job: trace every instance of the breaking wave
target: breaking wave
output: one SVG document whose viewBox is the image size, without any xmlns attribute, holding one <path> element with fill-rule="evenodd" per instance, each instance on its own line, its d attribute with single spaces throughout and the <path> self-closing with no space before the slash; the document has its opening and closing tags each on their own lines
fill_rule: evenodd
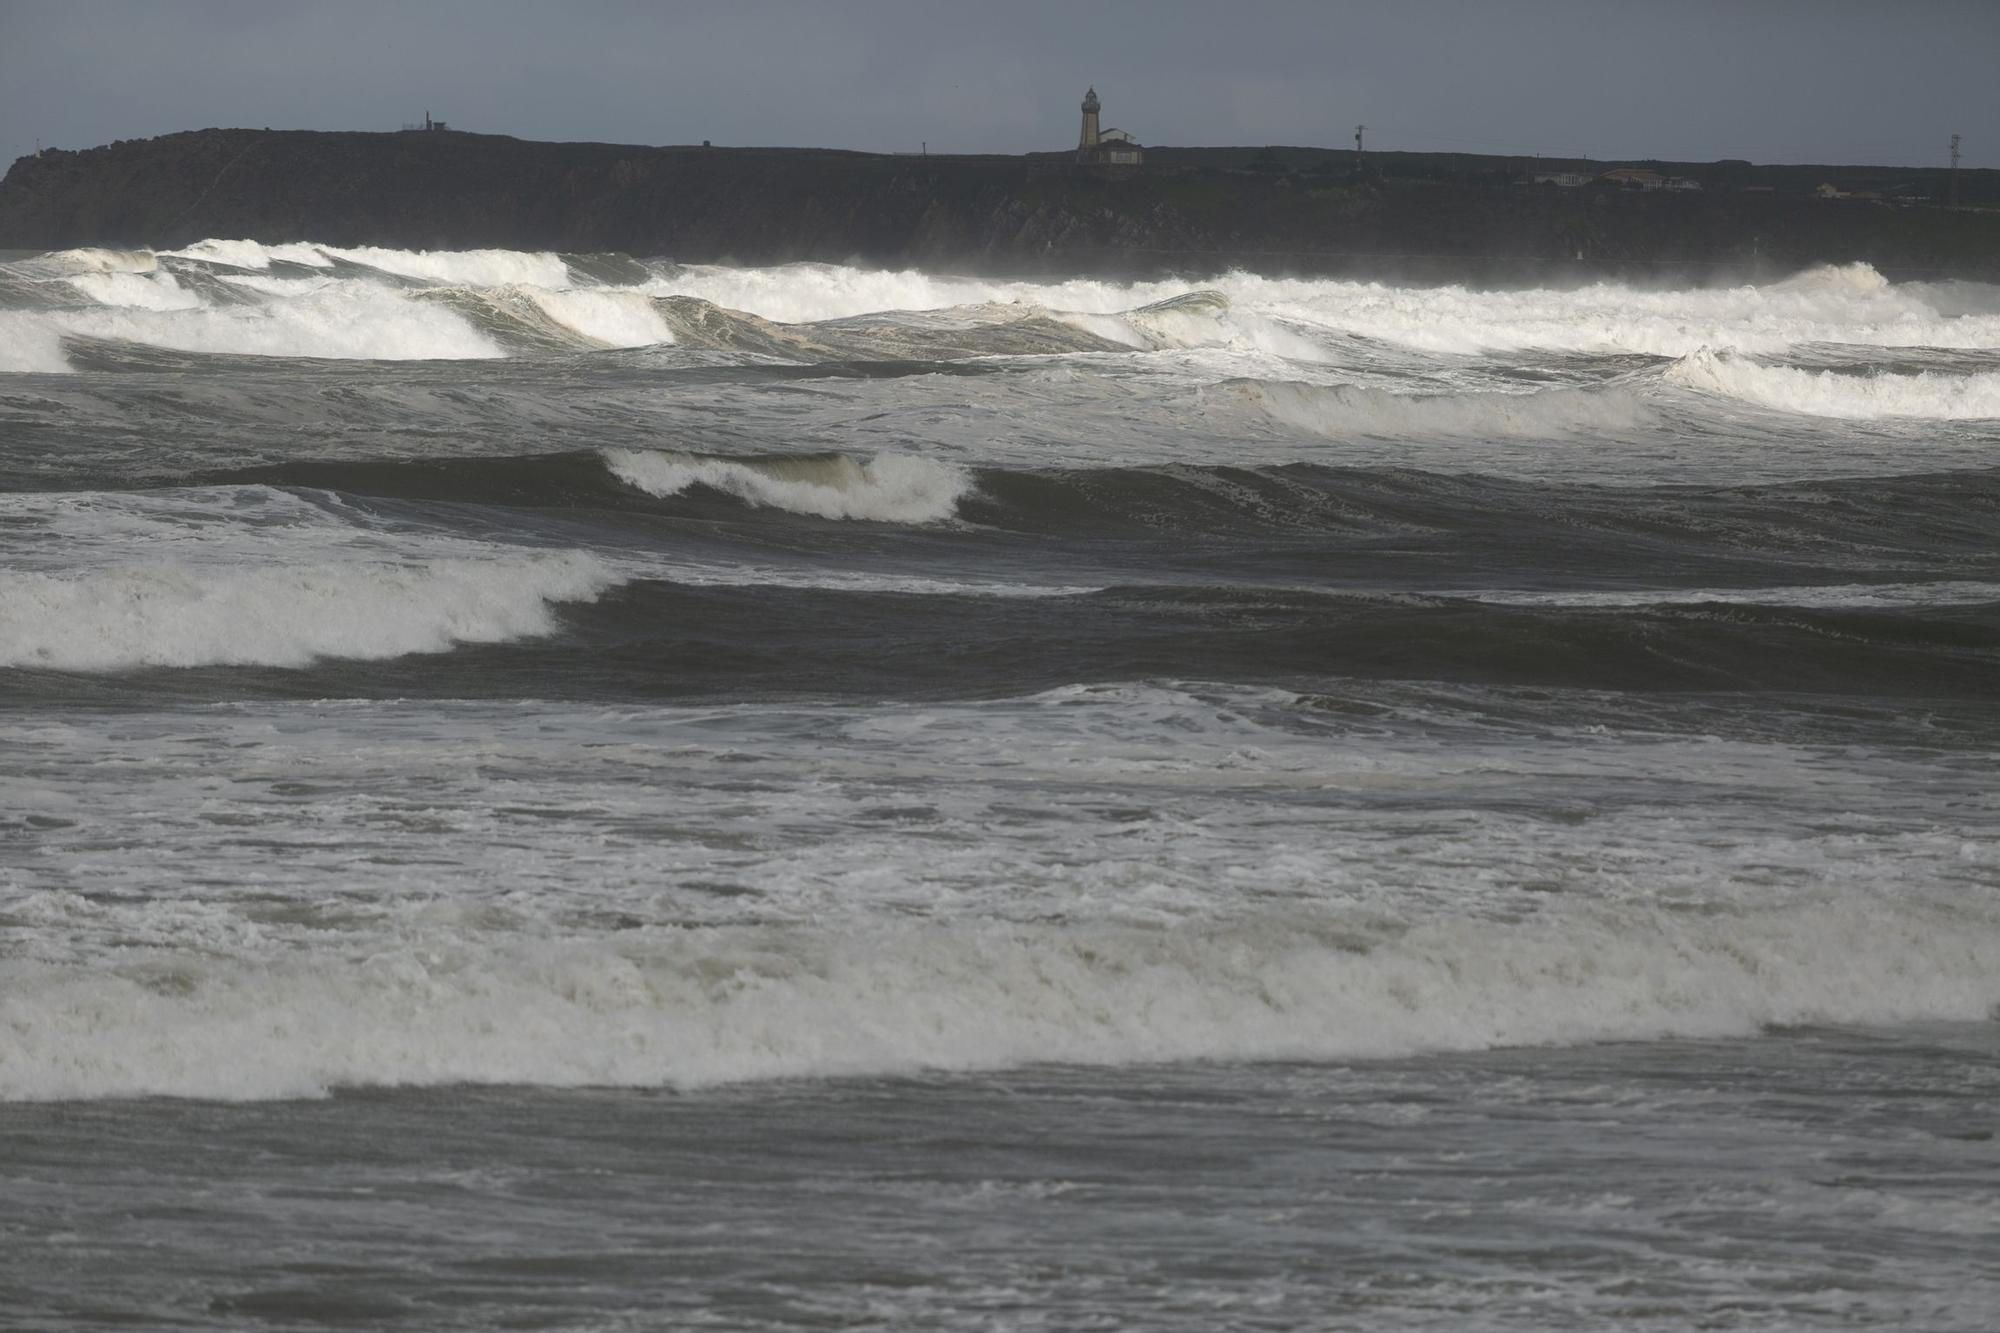
<svg viewBox="0 0 2000 1333">
<path fill-rule="evenodd" d="M 1192 291 L 1184 282 L 1008 281 L 806 263 L 755 269 L 497 250 L 431 252 L 214 239 L 173 251 L 69 250 L 0 265 L 0 371 L 59 370 L 62 337 L 119 340 L 194 353 L 341 358 L 457 358 L 670 345 L 783 360 L 924 359 L 1090 351 L 1220 349 L 1298 362 L 1337 361 L 1359 341 L 1432 353 L 1481 354 L 1527 349 L 1682 358 L 1711 347 L 1761 354 L 1814 343 L 1941 348 L 2000 346 L 2000 316 L 1990 303 L 1933 285 L 1893 285 L 1865 265 L 1822 269 L 1763 286 L 1657 291 L 1606 283 L 1571 291 L 1481 291 L 1227 273 Z"/>
<path fill-rule="evenodd" d="M 619 580 L 597 558 L 582 552 L 503 545 L 409 525 L 389 527 L 327 495 L 314 499 L 255 484 L 124 493 L 19 493 L 0 497 L 0 552 L 11 572 L 0 588 L 0 667 L 93 671 L 213 665 L 304 666 L 320 658 L 384 658 L 548 634 L 554 629 L 553 603 L 592 600 Z"/>
<path fill-rule="evenodd" d="M 0 367 L 36 370 L 68 369 L 49 354 L 65 337 L 122 341 L 189 353 L 344 359 L 476 359 L 503 356 L 503 348 L 448 310 L 403 299 L 399 293 L 362 284 L 337 284 L 296 298 L 248 305 L 120 305 L 13 315 L 0 328 L 7 345 L 29 345 L 34 364 L 20 364 L 18 356 L 0 349 Z"/>
<path fill-rule="evenodd" d="M 16 573 L 0 591 L 0 666 L 85 671 L 218 665 L 305 666 L 320 658 L 378 659 L 545 635 L 555 630 L 552 603 L 592 600 L 617 581 L 600 562 L 579 553 L 554 553 L 491 561 L 441 560 L 423 563 L 357 562 L 311 568 L 245 568 L 168 562 L 66 573 Z"/>
<path fill-rule="evenodd" d="M 768 507 L 825 518 L 913 524 L 940 522 L 954 516 L 959 500 L 975 487 L 971 473 L 954 465 L 903 455 L 879 455 L 866 461 L 840 454 L 730 458 L 659 451 L 617 449 L 604 452 L 605 461 L 617 478 L 655 497 L 675 496 L 696 485 L 731 495 L 755 507 Z"/>
<path fill-rule="evenodd" d="M 1605 282 L 1575 290 L 1477 291 L 1456 287 L 1428 289 L 1236 275 L 1218 285 L 1238 306 L 1251 306 L 1274 318 L 1323 327 L 1434 353 L 1483 353 L 1524 349 L 1681 357 L 1705 347 L 1725 347 L 1748 352 L 1775 352 L 1804 343 L 1847 343 L 1889 347 L 1989 347 L 2000 344 L 2000 316 L 1945 313 L 1927 288 L 1893 285 L 1866 264 L 1813 270 L 1773 284 L 1721 288 L 1652 290 Z"/>
<path fill-rule="evenodd" d="M 1699 391 L 1721 395 L 1780 411 L 1836 418 L 2000 419 L 2000 372 L 1958 373 L 1925 370 L 1912 374 L 1883 373 L 1857 374 L 1762 364 L 1703 348 L 1677 361 L 1665 372 L 1669 380 Z"/>
<path fill-rule="evenodd" d="M 2000 1000 L 2000 922 L 1971 910 L 1840 898 L 1829 902 L 1717 913 L 1612 905 L 1508 925 L 1454 918 L 1394 926 L 1307 914 L 1157 928 L 1111 924 L 930 923 L 658 929 L 624 940 L 550 942 L 468 933 L 359 941 L 345 953 L 258 958 L 135 948 L 91 968 L 17 960 L 1 965 L 0 1100 L 166 1095 L 258 1100 L 315 1095 L 346 1086 L 482 1083 L 691 1087 L 731 1081 L 1005 1067 L 1040 1062 L 1122 1064 L 1195 1059 L 1347 1059 L 1510 1046 L 1751 1034 L 1764 1025 L 1985 1019 Z"/>
</svg>

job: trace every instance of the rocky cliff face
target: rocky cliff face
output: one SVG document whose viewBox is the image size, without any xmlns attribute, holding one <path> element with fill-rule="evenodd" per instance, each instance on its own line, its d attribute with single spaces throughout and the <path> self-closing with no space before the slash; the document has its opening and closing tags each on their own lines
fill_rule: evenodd
<svg viewBox="0 0 2000 1333">
<path fill-rule="evenodd" d="M 421 249 L 489 247 L 575 252 L 616 251 L 697 262 L 853 261 L 999 272 L 1189 273 L 1235 267 L 1268 272 L 1371 273 L 1387 276 L 1540 281 L 1552 275 L 1661 273 L 1664 278 L 1758 276 L 1819 263 L 1868 262 L 1889 275 L 2000 279 L 2000 214 L 1744 193 L 1655 194 L 1163 166 L 1121 171 L 1080 169 L 1061 157 L 921 158 L 811 150 L 667 148 L 539 143 L 452 132 L 383 134 L 207 130 L 19 159 L 0 184 L 0 248 L 179 245 L 209 236 Z"/>
</svg>

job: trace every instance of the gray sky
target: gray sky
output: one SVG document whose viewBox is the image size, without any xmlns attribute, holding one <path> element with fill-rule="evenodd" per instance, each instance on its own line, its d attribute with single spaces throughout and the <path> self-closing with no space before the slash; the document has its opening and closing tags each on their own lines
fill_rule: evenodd
<svg viewBox="0 0 2000 1333">
<path fill-rule="evenodd" d="M 71 148 L 204 126 L 390 130 L 429 111 L 460 128 L 558 141 L 815 145 L 876 150 L 1015 152 L 1073 146 L 1081 92 L 1094 83 L 1105 103 L 1104 120 L 1151 144 L 1345 144 L 1365 120 L 1370 148 L 1527 154 L 1943 165 L 1950 132 L 1964 133 L 1966 166 L 2000 166 L 2000 0 L 1401 0 L 1397 4 L 1296 0 L 1092 0 L 971 4 L 947 0 L 733 0 L 728 3 L 520 0 L 0 0 L 0 150 L 10 160 L 42 143 Z"/>
</svg>

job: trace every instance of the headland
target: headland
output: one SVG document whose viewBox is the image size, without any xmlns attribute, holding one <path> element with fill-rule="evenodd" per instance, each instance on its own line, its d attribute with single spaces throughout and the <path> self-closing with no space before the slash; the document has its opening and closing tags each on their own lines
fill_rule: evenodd
<svg viewBox="0 0 2000 1333">
<path fill-rule="evenodd" d="M 338 132 L 205 129 L 75 151 L 48 149 L 15 162 L 0 185 L 0 249 L 177 245 L 208 237 L 432 249 L 502 248 L 663 256 L 687 262 L 849 262 L 1005 274 L 1134 276 L 1238 270 L 1508 284 L 1604 278 L 1673 283 L 1760 280 L 1819 264 L 1865 262 L 1891 278 L 2000 280 L 2000 171 L 1964 171 L 1959 206 L 1947 203 L 1943 170 L 1757 166 L 1739 162 L 1634 164 L 1622 177 L 1598 165 L 1454 154 L 1354 153 L 1320 148 L 1147 148 L 1143 166 L 1079 164 L 1074 153 L 986 156 L 885 155 L 833 150 L 538 142 L 454 131 Z M 1646 172 L 1682 183 L 1672 190 L 1637 187 Z"/>
</svg>

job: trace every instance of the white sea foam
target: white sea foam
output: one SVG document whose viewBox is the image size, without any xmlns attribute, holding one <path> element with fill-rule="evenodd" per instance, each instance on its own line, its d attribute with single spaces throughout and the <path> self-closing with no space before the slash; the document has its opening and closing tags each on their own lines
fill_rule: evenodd
<svg viewBox="0 0 2000 1333">
<path fill-rule="evenodd" d="M 1814 270 L 1779 283 L 1722 288 L 1651 290 L 1607 282 L 1571 291 L 1535 290 L 1482 292 L 1453 287 L 1422 289 L 1382 285 L 1233 275 L 1216 285 L 1234 302 L 1276 317 L 1435 352 L 1476 353 L 1528 348 L 1681 357 L 1707 345 L 1763 353 L 1806 343 L 1862 343 L 1880 346 L 1982 347 L 2000 344 L 2000 316 L 1948 316 L 1924 300 L 1921 291 L 1898 288 L 1864 265 Z"/>
<path fill-rule="evenodd" d="M 1859 374 L 1762 364 L 1702 348 L 1681 359 L 1665 371 L 1668 380 L 1704 392 L 1722 395 L 1778 410 L 1816 416 L 1861 419 L 1905 417 L 1931 419 L 2000 419 L 2000 372 L 1958 374 L 1941 371 Z"/>
<path fill-rule="evenodd" d="M 178 250 L 159 252 L 165 255 L 207 261 L 245 269 L 266 269 L 274 262 L 284 262 L 318 268 L 332 268 L 332 263 L 318 246 L 306 243 L 270 244 L 249 240 L 208 239 Z"/>
<path fill-rule="evenodd" d="M 250 665 L 298 667 L 322 657 L 379 658 L 447 650 L 458 644 L 498 642 L 547 634 L 555 628 L 552 603 L 593 599 L 616 580 L 600 562 L 578 553 L 554 553 L 484 561 L 442 560 L 418 564 L 356 562 L 316 568 L 238 568 L 160 562 L 64 574 L 16 573 L 0 590 L 0 665 L 98 672 L 151 666 Z"/>
<path fill-rule="evenodd" d="M 1476 291 L 1458 287 L 1414 288 L 1329 279 L 1267 278 L 1235 272 L 1203 283 L 1226 299 L 1232 322 L 1281 343 L 1307 329 L 1338 339 L 1358 335 L 1433 352 L 1478 353 L 1530 348 L 1679 357 L 1707 345 L 1769 352 L 1807 342 L 1866 343 L 1881 346 L 1983 347 L 2000 344 L 2000 315 L 1950 315 L 1924 299 L 1929 289 L 1892 285 L 1865 264 L 1816 269 L 1773 284 L 1701 289 L 1651 289 L 1606 282 L 1574 290 Z M 1126 317 L 1191 294 L 1187 283 L 1175 281 L 1124 283 L 1082 279 L 1057 282 L 998 281 L 806 264 L 756 269 L 692 266 L 647 289 L 690 295 L 787 323 L 811 322 L 875 312 L 1017 302 L 1062 313 L 1093 333 L 1144 348 L 1152 337 L 1188 339 L 1190 310 L 1178 309 L 1143 330 Z M 1212 323 L 1195 336 L 1215 337 Z"/>
<path fill-rule="evenodd" d="M 1116 314 L 1188 293 L 1188 284 L 1176 281 L 1131 284 L 1084 279 L 1055 282 L 1006 281 L 932 274 L 911 270 L 876 270 L 824 264 L 796 264 L 770 267 L 746 268 L 700 265 L 686 267 L 645 287 L 653 295 L 692 295 L 727 309 L 740 310 L 783 323 L 812 323 L 888 311 L 929 311 L 958 307 L 1015 304 L 1090 314 Z"/>
<path fill-rule="evenodd" d="M 625 287 L 581 286 L 559 255 L 499 250 L 423 251 L 210 239 L 166 254 L 231 266 L 237 287 L 270 299 L 251 309 L 211 310 L 159 269 L 153 253 L 78 249 L 20 262 L 20 272 L 65 277 L 106 309 L 187 314 L 187 321 L 154 323 L 81 318 L 74 331 L 177 348 L 291 355 L 393 357 L 495 355 L 495 350 L 462 324 L 453 334 L 411 328 L 407 301 L 367 272 L 481 292 L 522 291 L 588 344 L 627 347 L 670 341 L 667 323 L 641 299 L 679 293 L 790 325 L 896 312 L 967 310 L 990 322 L 996 308 L 1043 313 L 1142 353 L 1209 347 L 1251 357 L 1315 363 L 1340 359 L 1357 338 L 1429 352 L 1494 354 L 1522 348 L 1684 357 L 1706 346 L 1766 354 L 1812 342 L 1962 348 L 2000 346 L 2000 318 L 1987 303 L 1932 286 L 1891 284 L 1865 265 L 1820 269 L 1778 283 L 1711 289 L 1655 290 L 1605 283 L 1570 291 L 1490 292 L 1227 273 L 1192 291 L 1185 282 L 1004 281 L 813 264 L 761 268 L 687 267 Z M 321 269 L 329 279 L 316 284 L 262 276 L 277 261 Z M 0 366 L 47 368 L 47 355 L 0 348 Z M 283 336 L 250 337 L 245 329 L 261 318 L 290 328 Z M 366 267 L 336 272 L 335 260 Z"/>
<path fill-rule="evenodd" d="M 558 254 L 489 249 L 462 251 L 412 251 L 372 247 L 344 248 L 324 245 L 316 247 L 320 253 L 401 276 L 416 278 L 443 285 L 487 286 L 532 286 L 558 290 L 572 285 L 569 270 Z"/>
<path fill-rule="evenodd" d="M 547 316 L 599 346 L 621 348 L 674 343 L 673 331 L 650 301 L 643 295 L 612 289 L 555 290 L 530 287 L 523 291 Z"/>
<path fill-rule="evenodd" d="M 1965 910 L 1845 898 L 1783 910 L 1688 914 L 1634 906 L 1584 909 L 1514 925 L 1450 918 L 1397 929 L 1306 913 L 1159 929 L 1108 924 L 927 923 L 697 928 L 557 943 L 450 929 L 299 954 L 248 957 L 170 949 L 132 949 L 94 966 L 0 962 L 0 1098 L 13 1100 L 157 1094 L 248 1099 L 312 1095 L 340 1086 L 456 1083 L 694 1086 L 734 1080 L 994 1067 L 1049 1061 L 1115 1064 L 1194 1059 L 1358 1058 L 1521 1045 L 1748 1034 L 1767 1024 L 1982 1020 L 2000 1000 L 2000 921 Z"/>
<path fill-rule="evenodd" d="M 20 340 L 39 348 L 66 335 L 125 341 L 186 352 L 347 359 L 478 359 L 502 356 L 501 349 L 454 312 L 435 304 L 410 300 L 399 292 L 363 283 L 328 284 L 299 297 L 251 305 L 219 307 L 145 308 L 112 306 L 41 312 L 9 312 L 7 344 Z M 27 368 L 48 369 L 45 354 L 37 354 Z M 0 350 L 0 366 L 14 358 Z"/>
<path fill-rule="evenodd" d="M 140 667 L 245 664 L 299 666 L 321 657 L 377 658 L 541 635 L 554 629 L 553 603 L 594 598 L 621 578 L 599 559 L 579 552 L 533 550 L 373 524 L 365 517 L 266 486 L 116 493 L 28 493 L 0 496 L 0 556 L 12 573 L 0 588 L 0 666 L 100 671 Z"/>
<path fill-rule="evenodd" d="M 55 270 L 70 273 L 99 272 L 150 272 L 157 267 L 156 257 L 152 251 L 84 247 L 52 252 L 42 258 L 42 263 Z"/>
<path fill-rule="evenodd" d="M 47 317 L 39 313 L 16 311 L 0 311 L 0 373 L 66 373 L 72 370 L 62 352 L 60 331 Z"/>
<path fill-rule="evenodd" d="M 955 465 L 907 455 L 880 455 L 863 461 L 844 455 L 813 455 L 732 459 L 674 452 L 618 449 L 605 451 L 606 464 L 618 478 L 657 497 L 673 496 L 697 484 L 730 494 L 750 504 L 835 519 L 856 519 L 897 523 L 930 523 L 952 518 L 959 500 L 975 485 L 969 472 Z"/>
<path fill-rule="evenodd" d="M 142 273 L 115 270 L 79 274 L 69 279 L 70 285 L 101 305 L 152 310 L 182 310 L 198 308 L 203 304 L 199 296 L 182 288 L 171 273 L 158 270 Z"/>
</svg>

